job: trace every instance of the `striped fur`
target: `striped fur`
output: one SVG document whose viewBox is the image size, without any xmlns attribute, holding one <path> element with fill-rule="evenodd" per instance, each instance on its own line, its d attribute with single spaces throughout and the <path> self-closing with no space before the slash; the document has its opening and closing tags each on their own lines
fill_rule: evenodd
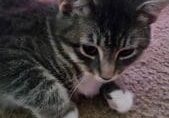
<svg viewBox="0 0 169 118">
<path fill-rule="evenodd" d="M 78 90 L 82 95 L 85 90 L 79 89 L 85 87 L 80 85 L 85 80 L 96 79 L 99 88 L 103 84 L 116 79 L 117 75 L 122 72 L 122 70 L 135 60 L 149 44 L 150 34 L 150 23 L 138 21 L 138 11 L 137 6 L 126 0 L 108 0 L 102 3 L 102 0 L 95 0 L 94 2 L 90 1 L 86 3 L 92 12 L 85 14 L 76 14 L 58 16 L 57 9 L 53 6 L 35 5 L 37 7 L 17 12 L 7 12 L 3 5 L 0 4 L 0 65 L 0 96 L 1 94 L 0 103 L 3 107 L 5 98 L 7 103 L 14 102 L 8 106 L 13 105 L 20 106 L 33 111 L 36 116 L 42 118 L 62 118 L 73 111 L 77 111 L 77 110 L 71 99 L 74 93 Z M 7 3 L 3 3 L 10 8 L 14 8 Z M 4 0 L 0 0 L 1 4 Z M 86 77 L 85 73 L 89 73 Z M 92 92 L 84 95 L 92 94 Z M 90 76 L 90 78 L 85 78 Z"/>
</svg>

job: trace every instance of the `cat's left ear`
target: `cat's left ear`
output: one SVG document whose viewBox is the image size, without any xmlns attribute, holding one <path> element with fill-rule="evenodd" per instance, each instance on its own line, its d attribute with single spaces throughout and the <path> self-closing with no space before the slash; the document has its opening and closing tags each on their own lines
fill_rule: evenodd
<svg viewBox="0 0 169 118">
<path fill-rule="evenodd" d="M 155 22 L 159 15 L 162 9 L 166 7 L 169 3 L 169 0 L 149 0 L 140 5 L 137 9 L 138 15 L 137 17 L 138 21 L 143 22 L 141 23 L 151 24 Z"/>
</svg>

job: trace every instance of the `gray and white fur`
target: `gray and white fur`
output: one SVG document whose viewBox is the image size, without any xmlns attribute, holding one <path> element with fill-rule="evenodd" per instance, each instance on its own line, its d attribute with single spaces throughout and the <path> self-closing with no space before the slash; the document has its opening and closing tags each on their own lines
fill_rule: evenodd
<svg viewBox="0 0 169 118">
<path fill-rule="evenodd" d="M 22 107 L 31 110 L 37 118 L 79 118 L 77 106 L 72 101 L 73 94 L 82 94 L 88 97 L 92 97 L 100 92 L 100 93 L 104 95 L 112 109 L 115 109 L 121 113 L 126 112 L 130 109 L 133 103 L 133 94 L 129 91 L 124 92 L 112 82 L 116 79 L 119 74 L 141 54 L 148 45 L 150 41 L 150 25 L 154 22 L 158 15 L 157 12 L 153 12 L 150 6 L 154 5 L 161 9 L 161 1 L 141 2 L 137 5 L 128 0 L 96 0 L 87 2 L 81 6 L 79 5 L 81 11 L 68 14 L 58 17 L 58 7 L 36 3 L 35 7 L 29 7 L 25 10 L 19 8 L 17 12 L 12 12 L 13 8 L 18 8 L 21 2 L 9 0 L 0 0 L 0 26 L 0 99 L 1 108 L 16 106 Z M 124 103 L 125 99 L 129 101 L 129 105 Z M 83 13 L 83 6 L 85 6 L 85 9 Z M 8 4 L 12 2 L 14 4 Z"/>
</svg>

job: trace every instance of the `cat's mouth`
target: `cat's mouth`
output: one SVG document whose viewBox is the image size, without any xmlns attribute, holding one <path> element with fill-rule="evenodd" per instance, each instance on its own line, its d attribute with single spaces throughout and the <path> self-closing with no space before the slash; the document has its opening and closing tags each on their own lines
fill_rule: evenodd
<svg viewBox="0 0 169 118">
<path fill-rule="evenodd" d="M 115 80 L 116 78 L 117 80 L 117 75 L 112 78 L 113 79 L 106 80 L 103 78 L 102 78 L 96 74 L 94 74 L 90 72 L 84 72 L 83 75 L 78 79 L 81 80 L 77 83 L 75 88 L 77 88 L 80 93 L 86 96 L 89 96 L 90 97 L 95 95 L 99 93 L 100 87 L 104 84 Z"/>
<path fill-rule="evenodd" d="M 111 78 L 104 78 L 96 75 L 94 78 L 95 79 L 100 82 L 102 83 L 106 83 L 116 80 L 118 77 L 118 75 L 116 75 Z"/>
<path fill-rule="evenodd" d="M 98 82 L 102 83 L 106 83 L 111 82 L 117 79 L 119 74 L 115 74 L 112 78 L 106 78 L 102 77 L 97 74 L 92 73 L 88 72 L 85 72 L 83 75 L 84 78 L 88 78 L 96 80 Z"/>
</svg>

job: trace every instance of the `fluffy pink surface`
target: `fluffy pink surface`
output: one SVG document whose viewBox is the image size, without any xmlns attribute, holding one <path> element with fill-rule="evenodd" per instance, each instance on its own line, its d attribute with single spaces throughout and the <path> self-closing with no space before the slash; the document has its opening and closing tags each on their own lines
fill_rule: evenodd
<svg viewBox="0 0 169 118">
<path fill-rule="evenodd" d="M 122 86 L 131 90 L 135 93 L 136 97 L 135 96 L 136 100 L 135 106 L 132 110 L 136 112 L 135 113 L 129 114 L 130 118 L 169 118 L 169 6 L 165 9 L 164 9 L 156 23 L 152 25 L 152 36 L 151 43 L 149 47 L 138 61 L 134 64 L 124 73 L 119 81 L 119 83 L 123 85 Z M 136 116 L 138 117 L 133 117 Z"/>
</svg>

